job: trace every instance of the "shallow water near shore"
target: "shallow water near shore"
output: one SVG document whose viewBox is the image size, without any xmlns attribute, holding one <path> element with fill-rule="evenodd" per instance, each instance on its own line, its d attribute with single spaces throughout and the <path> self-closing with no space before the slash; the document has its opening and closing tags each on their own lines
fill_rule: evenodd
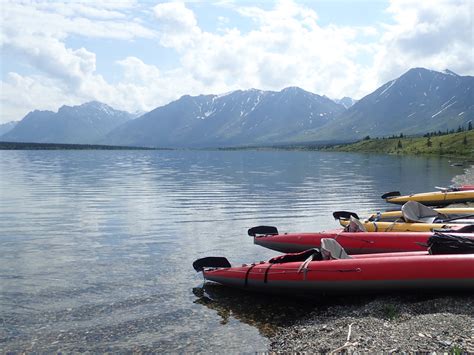
<svg viewBox="0 0 474 355">
<path fill-rule="evenodd" d="M 272 297 L 241 293 L 213 287 L 202 288 L 202 277 L 190 267 L 195 259 L 205 256 L 226 256 L 234 264 L 268 259 L 277 253 L 254 245 L 246 233 L 248 228 L 262 224 L 277 226 L 281 232 L 325 230 L 338 227 L 331 215 L 334 210 L 352 210 L 362 215 L 373 210 L 389 208 L 379 196 L 385 192 L 399 190 L 403 193 L 419 192 L 450 184 L 453 177 L 463 173 L 465 167 L 451 166 L 448 159 L 319 152 L 256 151 L 0 151 L 0 350 L 65 351 L 105 351 L 142 350 L 166 351 L 247 352 L 267 350 L 276 326 L 284 326 L 308 314 L 316 303 L 296 300 L 281 301 Z"/>
</svg>

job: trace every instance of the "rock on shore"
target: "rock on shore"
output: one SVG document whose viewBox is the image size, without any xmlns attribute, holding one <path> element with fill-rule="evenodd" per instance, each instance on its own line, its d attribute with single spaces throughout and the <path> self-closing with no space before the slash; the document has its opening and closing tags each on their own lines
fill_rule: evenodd
<svg viewBox="0 0 474 355">
<path fill-rule="evenodd" d="M 466 169 L 464 174 L 454 177 L 453 180 L 452 179 L 454 185 L 473 184 L 474 184 L 474 165 Z"/>
</svg>

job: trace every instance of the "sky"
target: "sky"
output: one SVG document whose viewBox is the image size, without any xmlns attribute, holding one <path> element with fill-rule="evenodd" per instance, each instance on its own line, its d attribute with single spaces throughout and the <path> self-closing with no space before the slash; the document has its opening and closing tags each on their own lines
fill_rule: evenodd
<svg viewBox="0 0 474 355">
<path fill-rule="evenodd" d="M 439 71 L 449 69 L 461 75 L 474 75 L 474 1 L 468 0 L 359 0 L 278 0 L 274 1 L 230 0 L 158 1 L 112 0 L 96 1 L 15 1 L 0 0 L 1 12 L 0 54 L 1 80 L 0 123 L 21 119 L 34 109 L 56 111 L 61 105 L 76 105 L 95 100 L 128 112 L 145 112 L 168 103 L 184 95 L 219 94 L 239 89 L 280 90 L 289 86 L 297 86 L 314 93 L 335 99 L 346 96 L 359 99 L 413 67 L 423 67 Z"/>
</svg>

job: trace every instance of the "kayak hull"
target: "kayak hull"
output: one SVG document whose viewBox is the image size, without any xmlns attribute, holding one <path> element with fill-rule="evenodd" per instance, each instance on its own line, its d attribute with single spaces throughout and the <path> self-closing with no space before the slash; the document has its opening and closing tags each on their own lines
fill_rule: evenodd
<svg viewBox="0 0 474 355">
<path fill-rule="evenodd" d="M 465 291 L 474 290 L 474 279 L 445 279 L 389 280 L 363 281 L 341 281 L 337 282 L 327 281 L 318 282 L 294 281 L 279 281 L 263 283 L 260 281 L 249 281 L 246 286 L 242 280 L 236 280 L 231 278 L 208 275 L 204 277 L 209 281 L 215 282 L 225 286 L 242 289 L 246 289 L 259 292 L 279 294 L 314 294 L 335 293 L 333 294 L 348 293 L 355 294 L 360 293 L 383 292 L 414 291 L 445 291 L 456 290 Z"/>
<path fill-rule="evenodd" d="M 337 230 L 315 233 L 294 233 L 254 237 L 254 244 L 259 245 L 277 251 L 285 253 L 290 253 L 303 251 L 312 248 L 320 248 L 321 244 L 321 239 L 326 238 L 336 239 L 341 246 L 345 249 L 348 254 L 354 254 L 388 253 L 395 252 L 422 251 L 426 250 L 426 243 L 433 233 L 429 232 L 407 232 L 403 233 L 393 232 L 345 232 L 341 229 Z M 466 233 L 455 233 L 454 235 L 469 237 L 474 239 L 474 235 Z"/>
<path fill-rule="evenodd" d="M 291 262 L 280 264 L 271 264 L 267 262 L 220 269 L 208 269 L 203 271 L 205 279 L 228 286 L 257 291 L 275 293 L 337 293 L 348 292 L 352 293 L 363 292 L 433 290 L 474 290 L 474 254 L 448 255 L 430 255 L 426 252 L 412 252 L 408 253 L 376 254 L 367 256 L 361 255 L 349 259 L 327 260 L 306 262 Z"/>
</svg>

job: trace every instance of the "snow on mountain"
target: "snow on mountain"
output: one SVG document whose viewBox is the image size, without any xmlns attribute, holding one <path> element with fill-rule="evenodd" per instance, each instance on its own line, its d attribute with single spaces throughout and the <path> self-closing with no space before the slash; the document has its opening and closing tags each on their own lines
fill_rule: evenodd
<svg viewBox="0 0 474 355">
<path fill-rule="evenodd" d="M 289 87 L 278 92 L 252 89 L 243 91 L 238 90 L 222 95 L 208 95 L 192 96 L 186 95 L 167 105 L 158 108 L 110 132 L 102 143 L 108 144 L 158 146 L 164 147 L 201 146 L 224 146 L 252 144 L 275 144 L 294 139 L 317 129 L 344 111 L 344 107 L 327 98 L 308 92 L 296 87 Z"/>
</svg>

